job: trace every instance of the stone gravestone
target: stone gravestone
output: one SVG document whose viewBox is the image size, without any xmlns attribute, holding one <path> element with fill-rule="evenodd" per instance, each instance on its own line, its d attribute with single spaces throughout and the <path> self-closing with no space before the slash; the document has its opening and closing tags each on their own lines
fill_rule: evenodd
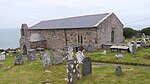
<svg viewBox="0 0 150 84">
<path fill-rule="evenodd" d="M 107 56 L 106 55 L 106 50 L 104 50 L 103 53 L 103 55 Z"/>
<path fill-rule="evenodd" d="M 16 56 L 14 65 L 23 65 L 24 63 L 24 55 L 22 53 Z"/>
<path fill-rule="evenodd" d="M 67 65 L 66 65 L 68 77 L 68 84 L 72 84 L 78 80 L 79 80 L 80 76 L 79 73 L 79 66 L 76 60 L 71 60 L 73 61 L 69 61 Z"/>
<path fill-rule="evenodd" d="M 89 52 L 92 52 L 92 46 L 90 44 L 87 48 L 88 53 Z"/>
<path fill-rule="evenodd" d="M 92 67 L 91 58 L 90 57 L 86 57 L 83 61 L 82 68 L 82 76 L 86 76 L 90 74 L 92 74 Z"/>
<path fill-rule="evenodd" d="M 130 53 L 132 53 L 132 49 L 133 51 L 132 46 L 131 42 L 130 42 L 128 43 L 127 44 L 129 48 Z"/>
<path fill-rule="evenodd" d="M 83 52 L 79 51 L 76 53 L 77 62 L 80 64 L 84 63 L 82 62 L 85 57 L 84 56 Z"/>
<path fill-rule="evenodd" d="M 30 62 L 34 61 L 38 59 L 38 57 L 36 53 L 35 49 L 32 49 L 28 50 L 29 54 L 27 55 L 27 59 L 29 63 Z"/>
<path fill-rule="evenodd" d="M 6 56 L 4 52 L 3 52 L 1 53 L 0 54 L 0 60 L 5 60 L 5 56 Z"/>
<path fill-rule="evenodd" d="M 118 76 L 122 75 L 122 70 L 121 66 L 118 66 L 115 70 L 116 76 Z"/>
<path fill-rule="evenodd" d="M 70 60 L 74 60 L 74 56 L 73 49 L 72 47 L 69 47 L 68 50 L 67 60 L 70 61 Z"/>
<path fill-rule="evenodd" d="M 52 65 L 52 61 L 51 60 L 49 51 L 46 51 L 42 57 L 42 63 L 45 69 L 46 68 L 47 68 Z"/>
<path fill-rule="evenodd" d="M 44 55 L 44 51 L 40 51 L 40 60 L 42 60 L 42 58 Z"/>
<path fill-rule="evenodd" d="M 54 56 L 54 63 L 57 64 L 61 64 L 63 62 L 62 55 L 61 57 L 60 52 L 53 52 Z"/>
<path fill-rule="evenodd" d="M 134 43 L 132 46 L 132 54 L 136 54 L 135 53 L 137 49 L 137 44 L 135 40 Z"/>
<path fill-rule="evenodd" d="M 117 59 L 122 59 L 124 56 L 120 54 L 116 55 L 115 55 Z"/>
</svg>

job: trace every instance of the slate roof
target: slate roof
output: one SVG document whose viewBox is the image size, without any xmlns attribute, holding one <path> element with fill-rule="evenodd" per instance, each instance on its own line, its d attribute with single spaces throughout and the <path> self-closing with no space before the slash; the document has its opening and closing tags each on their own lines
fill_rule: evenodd
<svg viewBox="0 0 150 84">
<path fill-rule="evenodd" d="M 98 26 L 104 19 L 108 17 L 111 13 L 105 13 L 101 14 L 89 15 L 74 17 L 59 19 L 50 20 L 42 21 L 36 24 L 29 28 L 32 29 L 64 29 L 79 28 L 89 28 Z"/>
</svg>

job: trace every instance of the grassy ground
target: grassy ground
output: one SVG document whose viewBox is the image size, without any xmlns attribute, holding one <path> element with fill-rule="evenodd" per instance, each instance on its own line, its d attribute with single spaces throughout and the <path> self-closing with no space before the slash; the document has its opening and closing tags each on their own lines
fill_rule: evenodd
<svg viewBox="0 0 150 84">
<path fill-rule="evenodd" d="M 92 58 L 92 61 L 99 62 L 104 62 L 117 63 L 130 64 L 141 65 L 145 65 L 150 66 L 150 49 L 143 49 L 138 51 L 134 54 L 127 53 L 115 52 L 111 52 L 108 48 L 107 53 L 107 55 L 105 56 L 102 54 L 100 54 L 104 51 L 102 49 L 96 52 L 88 53 L 86 53 L 85 56 L 88 56 Z M 116 54 L 121 54 L 125 57 L 122 59 L 116 59 L 115 55 L 118 55 Z"/>
<path fill-rule="evenodd" d="M 7 56 L 5 61 L 2 61 L 3 65 L 4 66 L 0 68 L 0 84 L 41 84 L 45 82 L 49 82 L 52 84 L 65 84 L 68 82 L 64 79 L 67 78 L 66 67 L 65 68 L 66 63 L 64 63 L 60 65 L 54 65 L 48 68 L 48 71 L 50 72 L 45 72 L 45 68 L 44 70 L 40 60 L 29 63 L 25 60 L 25 64 L 23 65 L 18 66 L 14 66 L 13 65 L 14 61 L 14 56 L 10 57 L 11 56 Z M 149 77 L 150 79 L 150 68 L 139 68 L 131 66 L 122 66 L 123 74 L 121 77 L 115 76 L 115 70 L 116 66 L 110 65 L 93 65 L 92 70 L 92 75 L 82 78 L 74 84 L 149 84 L 150 82 Z M 6 66 L 12 66 L 14 67 L 10 68 L 9 70 L 3 70 L 4 67 L 8 67 Z M 80 68 L 80 75 L 81 73 L 81 66 Z"/>
</svg>

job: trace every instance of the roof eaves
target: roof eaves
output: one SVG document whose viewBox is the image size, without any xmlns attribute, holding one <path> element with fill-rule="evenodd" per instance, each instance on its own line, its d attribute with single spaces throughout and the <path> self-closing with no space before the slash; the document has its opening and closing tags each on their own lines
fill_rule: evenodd
<svg viewBox="0 0 150 84">
<path fill-rule="evenodd" d="M 108 18 L 106 17 L 109 17 L 112 13 L 113 12 L 110 13 L 104 17 L 104 18 L 94 25 L 94 27 L 96 27 L 102 22 L 106 19 Z"/>
</svg>

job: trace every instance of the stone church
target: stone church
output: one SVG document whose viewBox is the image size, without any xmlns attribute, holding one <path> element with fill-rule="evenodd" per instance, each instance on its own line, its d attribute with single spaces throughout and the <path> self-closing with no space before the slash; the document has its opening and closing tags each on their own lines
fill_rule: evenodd
<svg viewBox="0 0 150 84">
<path fill-rule="evenodd" d="M 28 49 L 30 49 L 43 48 L 56 50 L 63 49 L 66 47 L 72 46 L 73 47 L 82 46 L 87 49 L 92 49 L 90 50 L 95 51 L 98 49 L 102 47 L 102 45 L 109 44 L 118 44 L 123 41 L 124 37 L 123 36 L 123 25 L 116 15 L 113 13 L 104 13 L 102 14 L 98 14 L 81 16 L 65 18 L 60 19 L 48 20 L 42 21 L 30 27 L 29 28 L 26 24 L 22 24 L 21 29 L 20 47 L 22 52 L 27 53 Z"/>
</svg>

